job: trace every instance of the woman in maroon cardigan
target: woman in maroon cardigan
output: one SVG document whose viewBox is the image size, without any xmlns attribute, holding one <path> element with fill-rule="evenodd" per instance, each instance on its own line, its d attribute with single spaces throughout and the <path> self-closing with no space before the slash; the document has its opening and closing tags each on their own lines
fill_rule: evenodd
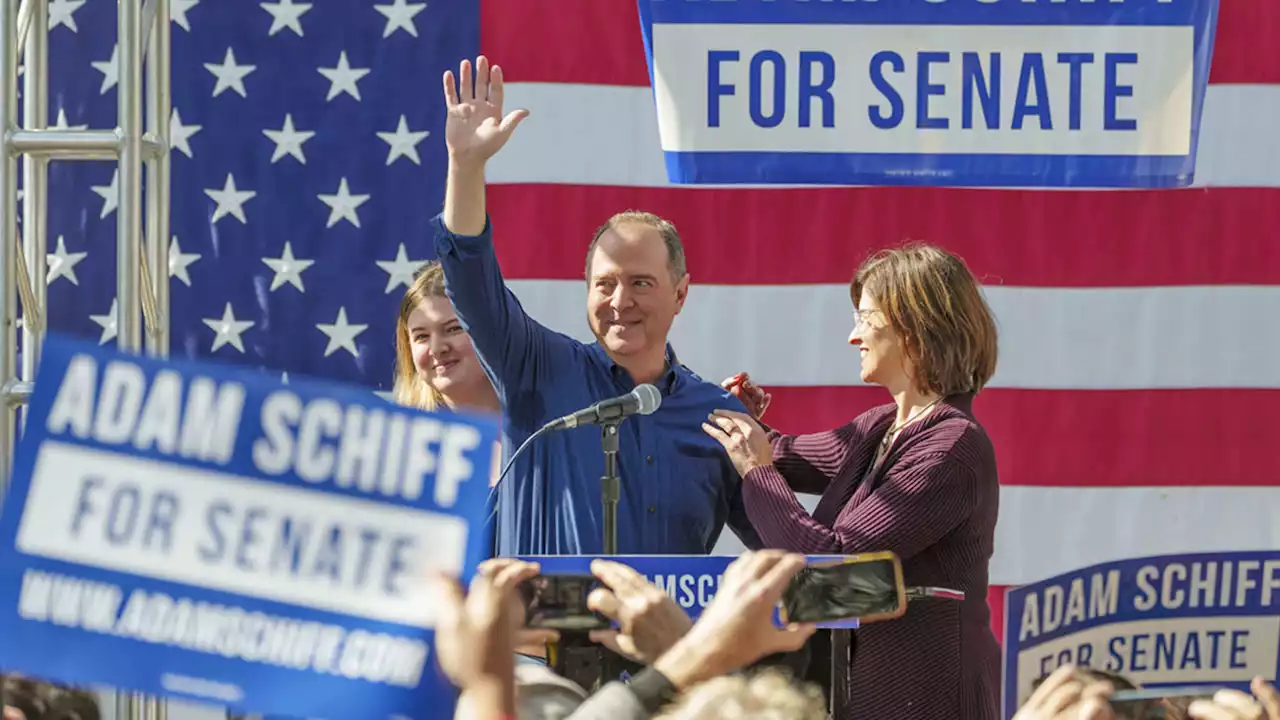
<svg viewBox="0 0 1280 720">
<path fill-rule="evenodd" d="M 793 436 L 765 429 L 751 416 L 725 411 L 713 414 L 703 428 L 722 443 L 742 477 L 746 511 L 765 546 L 810 554 L 851 554 L 890 550 L 902 559 L 907 586 L 941 586 L 964 591 L 965 600 L 915 599 L 903 617 L 832 635 L 832 713 L 839 720 L 995 720 L 999 715 L 1000 650 L 990 627 L 986 590 L 1000 495 L 992 443 L 972 413 L 972 399 L 995 373 L 998 331 L 975 279 L 960 259 L 934 247 L 919 245 L 878 253 L 860 267 L 851 286 L 855 325 L 848 341 L 859 348 L 862 381 L 885 387 L 894 401 L 871 409 L 840 428 L 820 433 Z M 758 417 L 768 398 L 742 375 L 729 385 Z M 795 492 L 823 495 L 811 516 L 796 499 Z"/>
</svg>

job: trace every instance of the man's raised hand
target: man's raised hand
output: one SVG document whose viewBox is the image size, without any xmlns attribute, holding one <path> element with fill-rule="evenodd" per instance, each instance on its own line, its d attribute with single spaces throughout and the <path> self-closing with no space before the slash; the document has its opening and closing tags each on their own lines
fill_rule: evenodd
<svg viewBox="0 0 1280 720">
<path fill-rule="evenodd" d="M 459 71 L 459 83 L 451 70 L 443 74 L 443 83 L 447 113 L 445 136 L 446 145 L 452 161 L 483 164 L 504 146 L 520 122 L 530 113 L 520 108 L 503 116 L 504 88 L 501 68 L 495 65 L 491 68 L 486 57 L 482 55 L 476 59 L 474 79 L 470 60 L 462 60 Z"/>
</svg>

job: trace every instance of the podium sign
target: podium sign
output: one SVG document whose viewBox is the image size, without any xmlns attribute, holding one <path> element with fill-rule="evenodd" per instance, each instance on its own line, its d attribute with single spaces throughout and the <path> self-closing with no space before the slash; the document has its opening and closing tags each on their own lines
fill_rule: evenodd
<svg viewBox="0 0 1280 720">
<path fill-rule="evenodd" d="M 0 528 L 0 668 L 63 682 L 105 685 L 157 695 L 176 695 L 259 714 L 299 717 L 358 717 L 451 718 L 456 694 L 437 666 L 432 646 L 435 609 L 423 581 L 432 569 L 468 577 L 487 551 L 481 531 L 496 421 L 458 414 L 433 415 L 389 404 L 365 389 L 301 380 L 285 384 L 257 371 L 212 363 L 151 360 L 53 336 L 47 340 Z"/>
<path fill-rule="evenodd" d="M 615 556 L 521 556 L 521 560 L 540 563 L 542 574 L 560 574 L 591 575 L 591 561 L 598 559 L 607 560 L 631 567 L 660 589 L 666 592 L 691 618 L 696 619 L 715 597 L 725 570 L 738 557 L 732 556 L 636 555 Z M 844 620 L 835 622 L 815 624 L 821 628 L 853 629 L 859 626 L 858 620 Z M 808 561 L 812 563 L 843 559 L 844 556 L 809 556 Z M 775 623 L 780 623 L 779 616 L 775 613 Z"/>
<path fill-rule="evenodd" d="M 1191 184 L 1217 17 L 1218 0 L 704 0 L 638 0 L 668 178 L 675 183 L 988 186 L 995 187 L 1183 187 Z"/>
<path fill-rule="evenodd" d="M 1146 689 L 1175 685 L 1223 685 L 1246 691 L 1255 675 L 1275 681 L 1280 660 L 1280 551 L 1158 556 L 1101 564 L 1007 591 L 1005 608 L 1003 718 L 1009 720 L 1031 693 L 1033 682 L 1066 663 L 1112 672 Z"/>
</svg>

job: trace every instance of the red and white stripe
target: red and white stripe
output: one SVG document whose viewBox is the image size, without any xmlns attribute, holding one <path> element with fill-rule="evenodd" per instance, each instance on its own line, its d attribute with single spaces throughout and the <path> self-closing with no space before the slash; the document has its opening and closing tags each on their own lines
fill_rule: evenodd
<svg viewBox="0 0 1280 720">
<path fill-rule="evenodd" d="M 979 396 L 975 409 L 996 442 L 1003 486 L 991 602 L 999 625 L 1002 588 L 1097 562 L 1148 554 L 1280 547 L 1280 185 L 1280 53 L 1260 50 L 1280 46 L 1280 2 L 1223 0 L 1200 140 L 1195 188 L 1172 191 L 1020 191 L 917 188 L 675 187 L 666 181 L 635 3 L 630 0 L 482 0 L 482 50 L 506 72 L 508 107 L 527 107 L 532 113 L 490 168 L 490 203 L 503 270 L 531 314 L 552 327 L 587 340 L 582 264 L 590 233 L 608 216 L 627 207 L 651 210 L 675 222 L 685 240 L 693 288 L 672 340 L 683 362 L 712 382 L 745 369 L 774 393 L 769 423 L 791 433 L 836 427 L 888 395 L 858 382 L 856 356 L 846 344 L 851 305 L 846 284 L 859 261 L 874 249 L 917 238 L 961 253 L 986 285 L 1001 331 L 1001 360 L 992 387 Z M 736 551 L 732 537 L 720 549 Z"/>
</svg>

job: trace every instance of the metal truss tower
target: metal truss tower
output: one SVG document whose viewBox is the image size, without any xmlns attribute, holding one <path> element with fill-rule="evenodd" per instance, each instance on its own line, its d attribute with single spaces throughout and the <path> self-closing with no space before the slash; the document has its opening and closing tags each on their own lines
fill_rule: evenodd
<svg viewBox="0 0 1280 720">
<path fill-rule="evenodd" d="M 49 129 L 48 0 L 0 0 L 0 112 L 3 124 L 3 170 L 0 181 L 0 502 L 8 485 L 20 426 L 19 410 L 31 396 L 47 321 L 47 257 L 48 169 L 49 161 L 115 160 L 118 164 L 117 254 L 116 265 L 118 345 L 122 351 L 140 353 L 144 348 L 150 356 L 169 356 L 169 268 L 168 251 L 170 198 L 169 131 L 171 108 L 169 0 L 118 0 L 118 115 L 115 129 Z M 168 712 L 163 702 L 120 693 L 115 700 L 115 720 L 164 720 Z M 21 234 L 18 225 L 19 159 L 23 192 Z M 21 124 L 19 120 L 19 62 L 24 65 Z M 21 309 L 21 364 L 18 368 L 19 305 Z"/>
</svg>

